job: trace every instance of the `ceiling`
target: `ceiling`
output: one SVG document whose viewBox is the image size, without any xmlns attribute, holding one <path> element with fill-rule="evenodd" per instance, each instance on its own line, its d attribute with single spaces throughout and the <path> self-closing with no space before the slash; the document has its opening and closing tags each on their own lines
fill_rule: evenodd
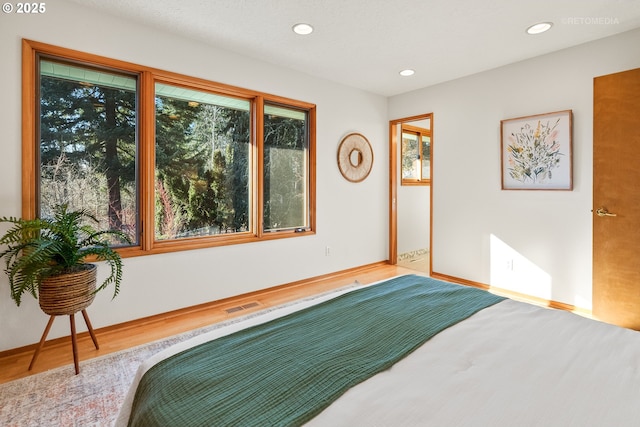
<svg viewBox="0 0 640 427">
<path fill-rule="evenodd" d="M 202 41 L 217 47 L 343 84 L 386 96 L 392 96 L 573 46 L 640 27 L 640 0 L 323 0 L 70 0 L 77 3 L 160 29 Z M 550 31 L 534 36 L 524 33 L 527 27 L 542 20 L 555 23 Z M 300 22 L 310 23 L 315 30 L 311 35 L 301 36 L 292 33 L 292 26 Z M 415 69 L 415 75 L 401 78 L 399 71 L 406 68 Z"/>
</svg>

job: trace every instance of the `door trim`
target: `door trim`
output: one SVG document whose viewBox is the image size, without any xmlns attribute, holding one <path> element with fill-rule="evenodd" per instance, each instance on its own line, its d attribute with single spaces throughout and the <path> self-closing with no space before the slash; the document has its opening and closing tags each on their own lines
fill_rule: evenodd
<svg viewBox="0 0 640 427">
<path fill-rule="evenodd" d="M 430 229 L 429 238 L 429 276 L 433 271 L 432 257 L 433 255 L 433 203 L 434 171 L 433 167 L 434 161 L 434 145 L 433 141 L 434 127 L 433 112 L 424 114 L 391 120 L 389 122 L 389 257 L 388 262 L 393 265 L 397 265 L 397 215 L 398 155 L 397 156 L 398 148 L 397 133 L 395 127 L 399 124 L 427 119 L 430 119 L 431 141 L 431 180 L 430 197 L 429 224 Z"/>
</svg>

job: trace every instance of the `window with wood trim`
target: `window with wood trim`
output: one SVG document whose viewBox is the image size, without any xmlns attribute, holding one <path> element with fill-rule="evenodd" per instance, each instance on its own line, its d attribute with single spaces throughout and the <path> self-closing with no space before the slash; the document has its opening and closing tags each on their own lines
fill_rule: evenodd
<svg viewBox="0 0 640 427">
<path fill-rule="evenodd" d="M 308 121 L 304 110 L 296 109 L 285 105 L 265 104 L 264 109 L 263 182 L 263 229 L 270 232 L 291 229 L 301 231 L 308 228 L 309 218 L 309 201 L 306 189 L 308 179 L 309 159 Z"/>
<path fill-rule="evenodd" d="M 55 205 L 65 203 L 76 209 L 87 209 L 99 220 L 103 228 L 122 230 L 131 237 L 133 244 L 120 247 L 123 256 L 130 256 L 297 236 L 313 233 L 315 228 L 315 105 L 270 95 L 26 40 L 23 44 L 23 218 L 48 217 Z"/>
<path fill-rule="evenodd" d="M 431 132 L 429 129 L 403 124 L 401 128 L 401 169 L 402 185 L 430 185 L 431 181 Z"/>
</svg>

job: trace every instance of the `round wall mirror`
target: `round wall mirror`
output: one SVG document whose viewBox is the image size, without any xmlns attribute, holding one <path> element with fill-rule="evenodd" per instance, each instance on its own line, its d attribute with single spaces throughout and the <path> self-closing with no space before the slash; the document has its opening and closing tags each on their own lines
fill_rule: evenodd
<svg viewBox="0 0 640 427">
<path fill-rule="evenodd" d="M 337 158 L 340 171 L 344 178 L 351 182 L 359 182 L 364 180 L 369 174 L 371 170 L 373 162 L 373 152 L 370 143 L 362 134 L 356 133 L 351 133 L 344 137 L 339 145 Z"/>
</svg>

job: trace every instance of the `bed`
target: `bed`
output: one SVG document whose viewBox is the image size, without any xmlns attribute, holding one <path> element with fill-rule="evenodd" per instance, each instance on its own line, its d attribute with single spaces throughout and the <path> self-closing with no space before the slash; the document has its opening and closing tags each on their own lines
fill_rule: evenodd
<svg viewBox="0 0 640 427">
<path fill-rule="evenodd" d="M 366 286 L 357 286 L 260 313 L 179 344 L 152 357 L 140 366 L 116 422 L 116 426 L 283 426 L 288 425 L 337 426 L 640 426 L 640 335 L 636 332 L 592 320 L 564 311 L 543 308 L 493 295 L 488 292 L 416 275 L 405 275 Z"/>
</svg>

